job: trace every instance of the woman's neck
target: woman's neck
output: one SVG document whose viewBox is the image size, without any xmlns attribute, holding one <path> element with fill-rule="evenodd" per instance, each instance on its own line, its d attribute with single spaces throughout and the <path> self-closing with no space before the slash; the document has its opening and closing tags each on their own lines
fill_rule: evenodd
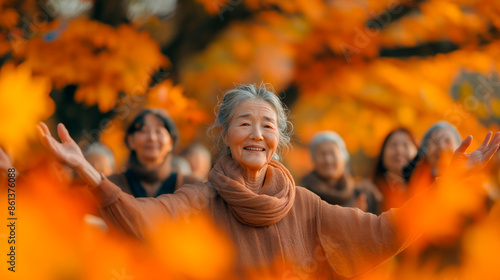
<svg viewBox="0 0 500 280">
<path fill-rule="evenodd" d="M 386 176 L 386 181 L 390 184 L 388 185 L 395 184 L 402 185 L 406 185 L 406 182 L 402 175 L 399 173 L 395 173 L 391 171 L 387 171 Z"/>
<path fill-rule="evenodd" d="M 262 187 L 264 183 L 265 177 L 267 171 L 267 167 L 265 167 L 259 170 L 243 170 L 242 174 L 243 174 L 245 185 L 248 189 L 255 193 L 259 193 L 258 192 Z"/>
<path fill-rule="evenodd" d="M 336 177 L 325 177 L 321 176 L 319 172 L 315 171 L 315 174 L 323 181 L 327 183 L 325 184 L 329 187 L 333 187 L 337 185 L 339 181 L 342 176 L 343 175 Z"/>
<path fill-rule="evenodd" d="M 154 169 L 161 165 L 163 162 L 163 160 L 154 159 L 152 160 L 144 159 L 140 159 L 138 158 L 139 163 L 142 165 L 147 169 Z"/>
<path fill-rule="evenodd" d="M 330 186 L 336 186 L 339 181 L 340 178 L 330 178 L 326 180 L 327 184 Z"/>
<path fill-rule="evenodd" d="M 127 168 L 132 170 L 138 177 L 141 181 L 145 181 L 151 183 L 164 180 L 170 176 L 171 172 L 171 164 L 170 155 L 167 155 L 160 163 L 146 162 L 142 159 L 140 159 L 136 156 L 132 154 L 129 159 Z"/>
</svg>

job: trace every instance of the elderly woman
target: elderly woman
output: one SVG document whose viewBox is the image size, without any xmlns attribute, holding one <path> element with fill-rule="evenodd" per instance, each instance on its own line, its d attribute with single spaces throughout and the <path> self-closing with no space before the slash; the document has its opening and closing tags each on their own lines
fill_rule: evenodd
<svg viewBox="0 0 500 280">
<path fill-rule="evenodd" d="M 433 125 L 427 130 L 422 139 L 420 148 L 417 154 L 403 169 L 403 175 L 406 181 L 408 182 L 414 173 L 418 173 L 417 179 L 423 176 L 429 177 L 432 182 L 437 177 L 441 175 L 442 171 L 446 168 L 448 161 L 453 153 L 458 147 L 461 141 L 461 137 L 456 128 L 446 121 L 439 121 Z"/>
<path fill-rule="evenodd" d="M 186 159 L 190 166 L 192 171 L 192 175 L 197 178 L 203 181 L 207 180 L 209 172 L 211 168 L 211 155 L 209 151 L 205 147 L 200 144 L 195 143 L 197 144 L 193 144 L 184 150 L 181 154 L 182 157 Z"/>
<path fill-rule="evenodd" d="M 110 175 L 109 180 L 117 185 L 125 192 L 137 197 L 156 197 L 160 195 L 172 193 L 178 188 L 184 184 L 189 184 L 198 182 L 199 180 L 190 176 L 184 176 L 179 172 L 175 172 L 172 168 L 172 153 L 178 138 L 178 132 L 175 124 L 163 109 L 146 109 L 137 115 L 126 131 L 125 142 L 130 151 L 130 155 L 127 164 L 127 169 L 124 173 Z"/>
<path fill-rule="evenodd" d="M 111 151 L 104 145 L 98 142 L 95 142 L 88 145 L 83 151 L 83 153 L 87 161 L 98 171 L 102 173 L 103 175 L 108 176 L 112 175 L 114 172 L 114 157 Z"/>
<path fill-rule="evenodd" d="M 311 156 L 314 166 L 314 170 L 305 176 L 301 181 L 301 185 L 315 193 L 328 203 L 348 207 L 356 207 L 371 213 L 378 214 L 379 203 L 383 200 L 381 195 L 371 182 L 364 180 L 354 181 L 348 170 L 349 160 L 349 154 L 342 138 L 336 133 L 332 131 L 318 132 L 313 138 L 310 144 L 310 150 Z"/>
<path fill-rule="evenodd" d="M 377 159 L 373 177 L 373 181 L 383 194 L 384 198 L 384 211 L 394 207 L 400 207 L 407 200 L 409 196 L 407 192 L 407 182 L 403 176 L 403 168 L 416 156 L 418 148 L 415 139 L 410 131 L 404 128 L 397 128 L 389 133 L 384 140 L 381 149 L 380 153 Z"/>
<path fill-rule="evenodd" d="M 84 158 L 79 148 L 62 124 L 57 125 L 62 144 L 55 140 L 43 123 L 39 128 L 40 139 L 54 155 L 71 166 L 88 182 L 90 189 L 98 199 L 103 215 L 123 231 L 140 237 L 157 222 L 201 211 L 212 216 L 216 224 L 223 228 L 234 243 L 238 252 L 237 265 L 239 269 L 268 267 L 276 261 L 285 261 L 311 273 L 310 277 L 352 277 L 358 275 L 400 251 L 413 237 L 397 238 L 394 222 L 398 211 L 387 212 L 378 217 L 353 208 L 345 208 L 328 204 L 307 189 L 296 186 L 290 173 L 279 161 L 280 155 L 289 142 L 289 125 L 284 108 L 275 94 L 262 86 L 244 85 L 228 91 L 222 99 L 214 128 L 219 133 L 220 155 L 209 175 L 209 180 L 205 183 L 185 185 L 172 194 L 162 195 L 156 198 L 135 198 L 125 193 L 93 168 Z M 472 140 L 470 136 L 457 151 L 456 162 L 477 166 L 482 165 L 492 156 L 500 141 L 500 132 L 492 140 L 489 132 L 483 145 L 471 154 L 463 153 Z"/>
</svg>

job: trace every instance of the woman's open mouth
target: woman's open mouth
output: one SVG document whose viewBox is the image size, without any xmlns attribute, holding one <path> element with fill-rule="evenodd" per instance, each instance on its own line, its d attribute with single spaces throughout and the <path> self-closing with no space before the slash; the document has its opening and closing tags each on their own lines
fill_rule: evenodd
<svg viewBox="0 0 500 280">
<path fill-rule="evenodd" d="M 245 150 L 254 151 L 264 151 L 266 150 L 262 148 L 250 147 L 244 147 Z"/>
</svg>

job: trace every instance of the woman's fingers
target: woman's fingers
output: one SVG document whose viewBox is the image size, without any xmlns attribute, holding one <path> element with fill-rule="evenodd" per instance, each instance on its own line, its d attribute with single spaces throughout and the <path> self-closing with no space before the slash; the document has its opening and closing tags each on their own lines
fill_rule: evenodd
<svg viewBox="0 0 500 280">
<path fill-rule="evenodd" d="M 498 143 L 495 144 L 489 148 L 483 156 L 483 158 L 482 162 L 484 163 L 488 162 L 497 150 L 500 144 Z"/>
<path fill-rule="evenodd" d="M 47 137 L 45 133 L 45 130 L 41 124 L 40 124 L 38 125 L 37 126 L 37 132 L 38 130 L 39 137 L 41 141 L 44 146 L 48 147 L 48 142 Z"/>
<path fill-rule="evenodd" d="M 500 143 L 500 131 L 496 133 L 495 134 L 493 138 L 489 144 L 491 146 L 493 146 L 499 143 Z"/>
<path fill-rule="evenodd" d="M 492 137 L 492 133 L 491 131 L 486 134 L 488 135 L 486 135 L 484 140 L 480 147 L 477 149 L 482 149 L 488 147 L 488 145 Z"/>
<path fill-rule="evenodd" d="M 51 150 L 53 152 L 57 152 L 58 148 L 57 144 L 58 145 L 59 144 L 52 136 L 48 135 L 47 134 L 45 139 L 46 139 L 48 146 Z"/>
<path fill-rule="evenodd" d="M 37 124 L 36 126 L 39 137 L 42 138 L 44 136 L 44 132 L 40 124 Z"/>
<path fill-rule="evenodd" d="M 484 158 L 483 162 L 485 162 L 489 161 L 495 152 L 496 152 L 500 145 L 500 132 L 497 132 L 493 138 L 493 139 L 489 144 L 483 156 L 484 156 Z"/>
<path fill-rule="evenodd" d="M 54 153 L 56 153 L 58 149 L 58 144 L 60 144 L 58 141 L 53 138 L 46 124 L 42 122 L 38 125 L 38 129 L 40 136 L 40 138 L 45 147 L 49 149 Z"/>
<path fill-rule="evenodd" d="M 59 136 L 62 142 L 74 142 L 74 141 L 69 134 L 69 133 L 64 124 L 60 123 L 59 123 L 57 127 L 58 133 Z"/>
<path fill-rule="evenodd" d="M 465 152 L 472 142 L 472 138 L 473 139 L 471 135 L 470 135 L 465 139 L 464 139 L 462 143 L 460 145 L 455 151 L 456 154 L 461 154 L 465 153 Z M 490 136 L 491 138 L 491 135 Z"/>
<path fill-rule="evenodd" d="M 51 135 L 50 131 L 48 127 L 44 122 L 40 122 L 40 125 L 44 133 L 42 134 L 47 135 Z"/>
</svg>

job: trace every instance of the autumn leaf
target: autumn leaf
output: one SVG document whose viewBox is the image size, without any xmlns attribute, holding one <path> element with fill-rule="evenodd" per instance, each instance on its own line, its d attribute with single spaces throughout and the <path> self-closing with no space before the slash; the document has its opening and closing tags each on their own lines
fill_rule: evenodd
<svg viewBox="0 0 500 280">
<path fill-rule="evenodd" d="M 36 71 L 49 76 L 58 88 L 73 84 L 78 86 L 75 96 L 76 101 L 84 103 L 89 106 L 97 104 L 101 112 L 107 112 L 113 108 L 121 92 L 127 95 L 142 95 L 147 92 L 152 75 L 159 67 L 168 65 L 168 61 L 159 50 L 158 44 L 145 33 L 135 31 L 132 27 L 123 25 L 115 29 L 110 26 L 98 22 L 82 19 L 71 22 L 58 38 L 52 41 L 47 41 L 37 37 L 29 41 L 26 47 L 26 63 Z"/>
<path fill-rule="evenodd" d="M 180 85 L 174 85 L 171 80 L 165 80 L 151 89 L 147 96 L 146 103 L 146 107 L 151 108 L 161 108 L 167 111 L 174 121 L 180 132 L 182 142 L 186 144 L 191 142 L 195 137 L 199 136 L 201 127 L 207 124 L 210 119 L 210 117 L 207 112 L 203 110 L 200 103 L 195 99 L 189 98 L 184 95 L 184 88 Z"/>
<path fill-rule="evenodd" d="M 36 138 L 36 132 L 35 127 L 38 122 L 47 119 L 54 111 L 54 103 L 49 96 L 51 87 L 48 79 L 41 76 L 34 76 L 30 67 L 25 64 L 15 66 L 12 64 L 6 64 L 0 70 L 0 120 L 0 130 L 4 132 L 0 137 L 0 145 L 13 153 L 14 157 L 20 156 L 22 153 L 27 151 L 29 143 Z"/>
</svg>

